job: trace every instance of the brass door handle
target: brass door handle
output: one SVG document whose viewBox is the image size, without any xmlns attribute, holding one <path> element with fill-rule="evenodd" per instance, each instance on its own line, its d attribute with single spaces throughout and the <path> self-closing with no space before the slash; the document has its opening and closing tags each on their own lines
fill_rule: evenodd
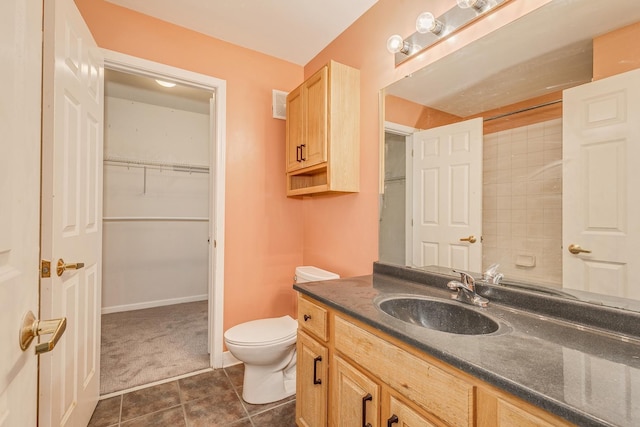
<svg viewBox="0 0 640 427">
<path fill-rule="evenodd" d="M 76 270 L 84 267 L 84 263 L 81 262 L 77 263 L 73 263 L 65 264 L 64 260 L 63 259 L 59 259 L 57 263 L 57 275 L 60 276 L 67 270 Z"/>
<path fill-rule="evenodd" d="M 477 240 L 475 236 L 471 235 L 465 238 L 461 238 L 458 240 L 462 241 L 466 241 L 472 244 L 476 242 Z"/>
<path fill-rule="evenodd" d="M 24 351 L 28 348 L 35 337 L 45 335 L 52 335 L 51 340 L 36 345 L 35 352 L 36 355 L 48 352 L 54 349 L 60 338 L 66 330 L 66 318 L 55 319 L 42 321 L 36 319 L 33 313 L 30 310 L 24 317 L 22 326 L 20 330 L 20 348 Z"/>
<path fill-rule="evenodd" d="M 581 248 L 579 245 L 575 244 L 570 244 L 568 247 L 569 252 L 573 254 L 588 253 L 592 253 L 590 252 L 592 251 Z"/>
</svg>

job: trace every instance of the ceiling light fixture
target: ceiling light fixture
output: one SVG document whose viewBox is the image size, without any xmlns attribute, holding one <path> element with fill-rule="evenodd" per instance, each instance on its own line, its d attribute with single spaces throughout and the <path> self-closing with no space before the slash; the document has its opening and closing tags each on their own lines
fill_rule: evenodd
<svg viewBox="0 0 640 427">
<path fill-rule="evenodd" d="M 429 12 L 424 12 L 417 17 L 416 22 L 416 29 L 419 33 L 424 34 L 428 32 L 438 35 L 441 33 L 444 28 L 444 23 L 435 18 L 433 14 Z"/>
<path fill-rule="evenodd" d="M 457 4 L 461 9 L 473 8 L 479 11 L 479 10 L 483 9 L 487 2 L 486 0 L 457 0 Z"/>
<path fill-rule="evenodd" d="M 171 88 L 176 86 L 176 83 L 164 81 L 162 80 L 156 79 L 155 81 L 160 85 L 164 87 Z"/>
<path fill-rule="evenodd" d="M 396 34 L 391 36 L 387 41 L 387 48 L 390 53 L 402 53 L 406 55 L 410 54 L 411 47 L 409 43 L 405 41 L 401 36 Z"/>
</svg>

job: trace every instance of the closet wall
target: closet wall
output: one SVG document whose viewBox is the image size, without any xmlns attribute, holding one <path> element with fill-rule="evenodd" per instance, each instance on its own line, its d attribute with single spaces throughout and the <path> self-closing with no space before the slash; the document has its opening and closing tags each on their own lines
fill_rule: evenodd
<svg viewBox="0 0 640 427">
<path fill-rule="evenodd" d="M 104 160 L 103 290 L 102 297 L 103 313 L 122 311 L 207 299 L 209 212 L 209 113 L 190 111 L 110 96 L 105 96 Z"/>
</svg>

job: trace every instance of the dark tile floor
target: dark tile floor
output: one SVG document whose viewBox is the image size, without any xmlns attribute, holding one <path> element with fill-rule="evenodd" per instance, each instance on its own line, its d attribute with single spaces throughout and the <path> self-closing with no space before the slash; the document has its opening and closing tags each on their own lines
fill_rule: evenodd
<svg viewBox="0 0 640 427">
<path fill-rule="evenodd" d="M 263 405 L 254 405 L 244 402 L 241 398 L 242 391 L 243 365 L 238 365 L 216 370 L 128 393 L 99 401 L 88 427 L 140 427 L 144 426 L 165 427 L 210 427 L 221 426 L 244 427 L 295 427 L 295 396 L 281 401 Z"/>
</svg>

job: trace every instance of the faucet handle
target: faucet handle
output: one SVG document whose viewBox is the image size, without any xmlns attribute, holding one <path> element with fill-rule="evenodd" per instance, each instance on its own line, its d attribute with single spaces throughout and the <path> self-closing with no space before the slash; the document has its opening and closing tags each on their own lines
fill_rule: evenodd
<svg viewBox="0 0 640 427">
<path fill-rule="evenodd" d="M 454 268 L 453 272 L 458 273 L 462 276 L 461 277 L 460 281 L 465 284 L 467 285 L 474 286 L 475 282 L 475 280 L 473 276 L 468 273 L 464 271 L 456 270 Z"/>
<path fill-rule="evenodd" d="M 497 271 L 500 265 L 496 263 L 497 264 L 493 264 L 484 272 L 482 277 L 485 282 L 496 285 L 500 283 L 504 276 L 502 273 L 498 273 Z"/>
</svg>

